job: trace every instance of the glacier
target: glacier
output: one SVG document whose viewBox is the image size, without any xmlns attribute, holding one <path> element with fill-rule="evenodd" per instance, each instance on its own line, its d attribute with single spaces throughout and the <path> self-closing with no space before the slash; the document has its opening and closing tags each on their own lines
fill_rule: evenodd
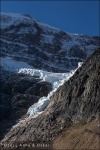
<svg viewBox="0 0 100 150">
<path fill-rule="evenodd" d="M 51 90 L 47 97 L 41 97 L 38 102 L 33 105 L 28 109 L 27 114 L 30 116 L 35 117 L 37 116 L 44 111 L 44 110 L 48 105 L 50 101 L 50 99 L 53 95 L 55 91 L 59 88 L 59 86 L 63 85 L 65 81 L 66 81 L 71 77 L 72 77 L 75 72 L 77 69 L 77 68 L 74 70 L 72 70 L 66 73 L 58 73 L 48 72 L 43 70 L 35 69 L 31 66 L 26 63 L 27 62 L 17 61 L 15 60 L 10 57 L 7 56 L 7 57 L 2 58 L 1 56 L 1 65 L 3 68 L 3 69 L 11 72 L 15 72 L 19 74 L 26 74 L 32 76 L 37 76 L 44 81 L 48 82 L 52 84 L 52 92 Z M 78 64 L 78 68 L 82 65 L 82 62 L 79 62 Z"/>
<path fill-rule="evenodd" d="M 71 77 L 72 77 L 75 72 L 82 64 L 82 62 L 79 62 L 78 64 L 78 68 L 77 68 L 66 73 L 58 73 L 48 72 L 43 70 L 35 69 L 31 66 L 26 63 L 27 62 L 17 61 L 15 60 L 10 57 L 7 56 L 7 57 L 2 58 L 1 56 L 1 65 L 5 71 L 6 70 L 7 70 L 11 72 L 15 72 L 19 74 L 26 74 L 32 76 L 37 76 L 44 81 L 48 82 L 52 84 L 52 92 L 51 90 L 47 97 L 41 97 L 38 102 L 33 105 L 28 109 L 27 114 L 30 116 L 35 117 L 37 116 L 44 111 L 44 110 L 48 105 L 50 101 L 50 99 L 53 95 L 55 91 L 59 88 L 59 86 L 63 85 L 65 81 L 66 81 Z"/>
<path fill-rule="evenodd" d="M 53 95 L 56 90 L 68 80 L 69 80 L 69 78 L 73 76 L 73 75 L 80 66 L 81 68 L 82 62 L 79 62 L 78 64 L 78 68 L 74 69 L 76 70 L 71 70 L 70 72 L 66 73 L 57 73 L 49 72 L 41 70 L 35 69 L 31 69 L 23 68 L 19 69 L 18 73 L 21 74 L 19 73 L 27 74 L 31 76 L 37 76 L 44 81 L 50 82 L 52 85 L 52 92 L 51 90 L 47 97 L 41 97 L 38 102 L 34 104 L 28 109 L 27 113 L 29 116 L 30 117 L 36 118 L 34 117 L 36 117 L 44 111 L 44 110 L 48 105 L 50 101 L 50 99 Z"/>
</svg>

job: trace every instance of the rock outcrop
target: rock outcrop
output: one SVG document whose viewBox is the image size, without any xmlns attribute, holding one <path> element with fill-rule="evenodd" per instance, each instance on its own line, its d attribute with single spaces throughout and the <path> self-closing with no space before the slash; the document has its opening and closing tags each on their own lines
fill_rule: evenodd
<svg viewBox="0 0 100 150">
<path fill-rule="evenodd" d="M 28 118 L 10 130 L 6 135 L 2 141 L 2 144 L 13 144 L 17 143 L 18 144 L 31 143 L 34 141 L 51 141 L 53 140 L 65 130 L 67 129 L 75 123 L 79 123 L 80 122 L 84 124 L 85 123 L 90 122 L 95 119 L 99 119 L 100 101 L 100 49 L 99 49 L 94 52 L 94 54 L 87 60 L 86 61 L 66 83 L 60 87 L 59 88 L 52 97 L 50 102 L 48 106 L 42 114 L 41 114 L 36 118 L 31 118 L 33 117 Z"/>
</svg>

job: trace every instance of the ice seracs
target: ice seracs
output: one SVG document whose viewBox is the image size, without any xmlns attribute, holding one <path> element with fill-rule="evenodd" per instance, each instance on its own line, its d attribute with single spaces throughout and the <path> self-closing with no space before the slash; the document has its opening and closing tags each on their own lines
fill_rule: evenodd
<svg viewBox="0 0 100 150">
<path fill-rule="evenodd" d="M 50 102 L 50 98 L 52 97 L 54 93 L 59 87 L 59 86 L 63 85 L 65 81 L 66 81 L 71 77 L 72 77 L 75 72 L 78 69 L 72 70 L 68 73 L 56 73 L 48 72 L 40 70 L 32 69 L 27 69 L 23 68 L 21 69 L 20 69 L 18 73 L 23 73 L 28 74 L 32 76 L 38 76 L 43 80 L 51 83 L 52 85 L 52 91 L 47 95 L 49 96 L 40 98 L 38 102 L 33 105 L 29 108 L 27 113 L 29 116 L 36 117 L 41 113 L 42 113 L 49 103 Z M 83 64 L 81 63 L 79 63 L 78 68 Z"/>
</svg>

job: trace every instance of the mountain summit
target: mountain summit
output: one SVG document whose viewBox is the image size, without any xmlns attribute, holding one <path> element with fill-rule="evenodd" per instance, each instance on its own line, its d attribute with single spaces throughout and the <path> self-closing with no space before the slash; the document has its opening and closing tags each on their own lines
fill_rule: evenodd
<svg viewBox="0 0 100 150">
<path fill-rule="evenodd" d="M 1 34 L 0 38 L 1 46 L 1 58 L 3 58 L 2 65 L 5 68 L 4 63 L 11 61 L 12 59 L 18 62 L 18 61 L 23 62 L 19 66 L 23 68 L 25 65 L 24 63 L 34 68 L 35 68 L 48 71 L 57 72 L 66 72 L 71 70 L 72 69 L 77 67 L 79 61 L 81 62 L 83 61 L 92 54 L 97 47 L 99 47 L 99 41 L 100 41 L 99 37 L 95 36 L 79 35 L 67 33 L 58 29 L 45 24 L 38 21 L 30 16 L 26 14 L 1 13 L 0 19 L 1 21 Z M 13 66 L 11 66 L 11 63 L 5 64 L 6 65 L 8 65 L 9 70 L 14 70 L 14 68 L 16 69 L 14 62 L 12 62 Z M 18 67 L 17 65 L 17 69 L 19 69 Z"/>
</svg>

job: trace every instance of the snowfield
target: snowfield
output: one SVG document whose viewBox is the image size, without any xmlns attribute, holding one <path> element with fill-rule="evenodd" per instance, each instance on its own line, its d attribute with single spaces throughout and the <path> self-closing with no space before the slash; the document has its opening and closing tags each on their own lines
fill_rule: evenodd
<svg viewBox="0 0 100 150">
<path fill-rule="evenodd" d="M 10 57 L 1 57 L 0 60 L 0 64 L 3 68 L 5 70 L 12 72 L 16 72 L 21 68 L 25 68 L 23 67 L 28 68 L 34 68 L 26 63 L 27 62 L 17 61 L 15 60 Z"/>
</svg>

